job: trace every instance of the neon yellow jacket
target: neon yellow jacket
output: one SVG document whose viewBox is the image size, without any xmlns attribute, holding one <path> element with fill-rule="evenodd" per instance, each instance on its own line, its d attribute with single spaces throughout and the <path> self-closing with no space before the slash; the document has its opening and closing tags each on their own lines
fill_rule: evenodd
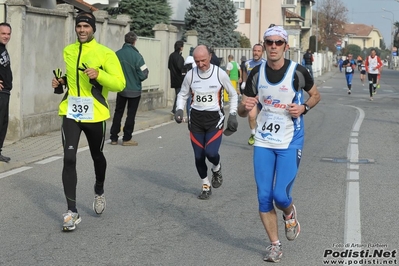
<svg viewBox="0 0 399 266">
<path fill-rule="evenodd" d="M 68 96 L 92 97 L 94 106 L 94 115 L 93 120 L 81 122 L 92 123 L 99 122 L 107 120 L 110 116 L 109 106 L 107 99 L 109 91 L 116 92 L 122 91 L 125 87 L 126 83 L 122 68 L 120 64 L 119 60 L 114 51 L 98 43 L 94 39 L 87 43 L 76 42 L 65 47 L 63 53 L 66 66 L 66 73 L 68 89 L 63 98 L 59 106 L 59 115 L 63 116 L 67 115 L 68 103 Z M 81 70 L 85 68 L 84 64 L 89 68 L 95 68 L 99 73 L 97 79 L 91 82 L 87 75 Z"/>
</svg>

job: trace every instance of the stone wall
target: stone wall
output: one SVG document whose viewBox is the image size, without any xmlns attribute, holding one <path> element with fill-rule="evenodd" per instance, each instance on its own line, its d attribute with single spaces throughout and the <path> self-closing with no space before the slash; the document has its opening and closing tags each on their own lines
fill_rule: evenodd
<svg viewBox="0 0 399 266">
<path fill-rule="evenodd" d="M 7 140 L 16 141 L 23 138 L 42 134 L 59 129 L 61 125 L 61 120 L 58 115 L 58 106 L 62 96 L 53 93 L 51 82 L 53 75 L 52 71 L 57 68 L 66 69 L 62 56 L 64 47 L 76 41 L 75 24 L 74 20 L 76 12 L 73 6 L 65 4 L 57 5 L 55 9 L 47 9 L 32 7 L 29 0 L 6 0 L 6 21 L 12 25 L 12 34 L 11 39 L 7 46 L 11 59 L 11 66 L 13 73 L 13 90 L 11 91 L 9 125 L 7 136 Z M 178 39 L 173 25 L 154 25 L 155 39 L 139 38 L 137 47 L 149 66 L 150 73 L 149 79 L 143 83 L 144 90 L 138 111 L 146 111 L 173 105 L 174 91 L 169 88 L 169 71 L 167 67 L 168 56 L 173 50 L 174 43 Z M 130 29 L 129 23 L 132 19 L 126 15 L 120 15 L 115 19 L 111 18 L 106 11 L 95 11 L 94 14 L 97 18 L 95 39 L 116 52 L 124 44 L 124 36 Z M 197 32 L 189 32 L 187 38 L 187 44 L 192 47 L 197 45 Z M 116 94 L 111 92 L 108 99 L 110 106 L 111 116 L 113 113 Z M 188 55 L 189 48 L 183 51 L 183 56 Z"/>
</svg>

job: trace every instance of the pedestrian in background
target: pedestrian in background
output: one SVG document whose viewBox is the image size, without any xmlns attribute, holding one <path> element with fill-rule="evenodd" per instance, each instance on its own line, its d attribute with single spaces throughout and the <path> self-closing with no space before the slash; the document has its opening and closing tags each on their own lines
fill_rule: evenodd
<svg viewBox="0 0 399 266">
<path fill-rule="evenodd" d="M 309 72 L 302 66 L 290 60 L 284 58 L 285 52 L 289 49 L 287 32 L 281 26 L 273 26 L 264 33 L 264 46 L 267 56 L 267 61 L 253 69 L 247 79 L 242 102 L 238 109 L 238 115 L 245 117 L 251 110 L 256 109 L 259 113 L 257 121 L 257 128 L 255 138 L 253 158 L 254 172 L 257 189 L 259 209 L 259 214 L 270 243 L 266 250 L 264 261 L 279 262 L 283 254 L 282 247 L 279 239 L 276 208 L 282 210 L 286 237 L 290 241 L 295 240 L 300 232 L 300 226 L 295 206 L 291 194 L 298 170 L 303 148 L 305 130 L 303 116 L 320 101 L 320 95 Z M 304 95 L 305 91 L 309 96 L 306 101 Z M 274 104 L 277 100 L 279 104 Z"/>
<path fill-rule="evenodd" d="M 310 49 L 308 49 L 304 55 L 303 58 L 305 61 L 305 68 L 308 69 L 308 70 L 312 77 L 313 79 L 313 75 L 312 64 L 314 60 L 313 56 Z"/>
<path fill-rule="evenodd" d="M 110 133 L 111 145 L 118 145 L 118 135 L 121 129 L 121 121 L 127 103 L 127 114 L 123 130 L 122 146 L 137 146 L 138 144 L 136 141 L 132 140 L 132 134 L 134 130 L 135 120 L 136 115 L 141 97 L 142 86 L 142 82 L 148 78 L 149 71 L 142 56 L 135 46 L 137 40 L 137 36 L 132 30 L 125 35 L 125 42 L 120 50 L 117 51 L 116 54 L 121 64 L 126 81 L 126 86 L 123 91 L 117 93 L 116 106 Z"/>
<path fill-rule="evenodd" d="M 242 94 L 242 90 L 241 86 L 243 82 L 243 76 L 245 71 L 246 73 L 246 68 L 245 64 L 247 60 L 246 56 L 244 55 L 243 55 L 240 60 L 241 62 L 239 72 L 240 72 L 239 85 L 240 94 Z"/>
<path fill-rule="evenodd" d="M 96 18 L 92 13 L 82 12 L 77 15 L 75 21 L 75 31 L 78 41 L 65 47 L 63 53 L 66 66 L 66 75 L 60 78 L 53 78 L 51 87 L 56 88 L 61 84 L 66 85 L 68 89 L 59 106 L 59 114 L 62 119 L 61 131 L 64 156 L 63 161 L 62 179 L 68 210 L 63 216 L 63 231 L 73 231 L 81 221 L 76 204 L 77 173 L 76 169 L 78 144 L 82 130 L 85 133 L 94 165 L 95 180 L 93 209 L 96 214 L 102 214 L 106 206 L 104 191 L 104 185 L 107 163 L 103 150 L 106 128 L 106 121 L 111 116 L 107 99 L 109 91 L 119 92 L 123 90 L 126 84 L 121 65 L 114 51 L 98 43 L 93 36 L 96 30 Z"/>
<path fill-rule="evenodd" d="M 362 85 L 362 86 L 366 86 L 365 85 L 366 69 L 364 61 L 362 61 L 361 66 L 360 74 L 360 78 Z"/>
<path fill-rule="evenodd" d="M 243 75 L 241 89 L 244 90 L 245 88 L 247 78 L 250 74 L 252 70 L 253 69 L 265 61 L 266 60 L 262 57 L 264 52 L 263 47 L 261 44 L 255 44 L 252 49 L 252 59 L 249 60 L 245 62 L 245 71 L 243 71 Z M 250 136 L 248 140 L 248 145 L 252 145 L 255 143 L 255 139 L 256 121 L 257 112 L 255 109 L 248 113 L 248 122 L 250 130 Z"/>
<path fill-rule="evenodd" d="M 361 71 L 361 67 L 363 60 L 361 56 L 359 55 L 358 54 L 357 61 L 358 70 Z"/>
<path fill-rule="evenodd" d="M 0 23 L 0 54 L 1 58 L 0 63 L 0 161 L 5 162 L 9 162 L 12 158 L 5 156 L 1 153 L 6 136 L 8 128 L 9 116 L 9 110 L 10 92 L 12 89 L 12 85 L 13 77 L 11 67 L 10 57 L 8 52 L 6 46 L 9 41 L 11 37 L 11 25 L 7 23 Z"/>
<path fill-rule="evenodd" d="M 168 68 L 170 72 L 170 78 L 171 86 L 175 91 L 175 97 L 173 107 L 171 113 L 175 115 L 176 109 L 176 104 L 177 96 L 180 91 L 181 87 L 184 77 L 182 74 L 184 65 L 184 58 L 182 57 L 182 53 L 184 45 L 184 42 L 180 40 L 181 41 L 176 41 L 174 45 L 174 52 L 171 53 L 168 60 Z"/>
<path fill-rule="evenodd" d="M 235 88 L 238 95 L 240 95 L 240 91 L 238 89 L 238 85 L 240 77 L 240 72 L 239 70 L 240 68 L 237 62 L 235 60 L 234 62 L 234 57 L 233 55 L 229 55 L 228 58 L 228 62 L 226 68 L 226 73 L 228 74 L 233 87 Z"/>
<path fill-rule="evenodd" d="M 183 73 L 182 73 L 184 77 L 188 72 L 196 66 L 193 55 L 194 47 L 190 47 L 189 55 L 187 56 L 185 60 L 183 69 Z M 186 106 L 187 123 L 189 123 L 190 112 L 192 100 L 192 96 L 191 93 L 187 99 Z"/>
<path fill-rule="evenodd" d="M 213 47 L 210 47 L 208 48 L 211 53 L 211 59 L 210 63 L 219 67 L 220 67 L 221 61 L 217 55 L 216 55 Z"/>
</svg>

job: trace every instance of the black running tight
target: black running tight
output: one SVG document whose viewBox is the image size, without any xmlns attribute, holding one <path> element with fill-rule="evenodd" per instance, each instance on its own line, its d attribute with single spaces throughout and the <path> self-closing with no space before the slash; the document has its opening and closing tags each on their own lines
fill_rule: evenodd
<svg viewBox="0 0 399 266">
<path fill-rule="evenodd" d="M 369 72 L 368 76 L 369 84 L 369 89 L 370 97 L 374 96 L 373 95 L 374 90 L 376 89 L 377 77 L 378 74 L 370 74 Z"/>
<path fill-rule="evenodd" d="M 63 183 L 65 196 L 67 201 L 68 209 L 76 212 L 76 197 L 77 175 L 76 166 L 77 152 L 80 136 L 82 131 L 85 133 L 88 143 L 91 155 L 94 163 L 95 179 L 96 179 L 95 186 L 95 193 L 100 195 L 104 192 L 103 189 L 107 163 L 103 153 L 103 149 L 105 137 L 106 124 L 105 121 L 94 123 L 83 123 L 63 117 L 62 128 L 61 128 L 64 153 L 64 164 L 62 174 L 62 181 Z"/>
</svg>

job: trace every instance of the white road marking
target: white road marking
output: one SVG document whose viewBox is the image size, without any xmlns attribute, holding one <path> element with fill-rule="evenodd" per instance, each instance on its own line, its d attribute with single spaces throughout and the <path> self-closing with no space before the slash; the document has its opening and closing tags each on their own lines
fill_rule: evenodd
<svg viewBox="0 0 399 266">
<path fill-rule="evenodd" d="M 64 157 L 58 156 L 53 156 L 37 162 L 34 163 L 37 164 L 46 164 L 62 158 Z"/>
<path fill-rule="evenodd" d="M 360 188 L 359 165 L 357 164 L 359 160 L 358 138 L 360 127 L 364 118 L 364 111 L 356 106 L 350 106 L 358 110 L 358 115 L 353 126 L 351 134 L 347 152 L 347 156 L 349 160 L 348 164 L 347 177 L 346 179 L 347 183 L 346 195 L 345 218 L 345 222 L 344 243 L 355 244 L 361 244 L 361 230 L 360 207 Z"/>
<path fill-rule="evenodd" d="M 0 179 L 16 174 L 30 169 L 33 167 L 19 167 L 21 168 L 14 169 L 0 174 Z"/>
</svg>

